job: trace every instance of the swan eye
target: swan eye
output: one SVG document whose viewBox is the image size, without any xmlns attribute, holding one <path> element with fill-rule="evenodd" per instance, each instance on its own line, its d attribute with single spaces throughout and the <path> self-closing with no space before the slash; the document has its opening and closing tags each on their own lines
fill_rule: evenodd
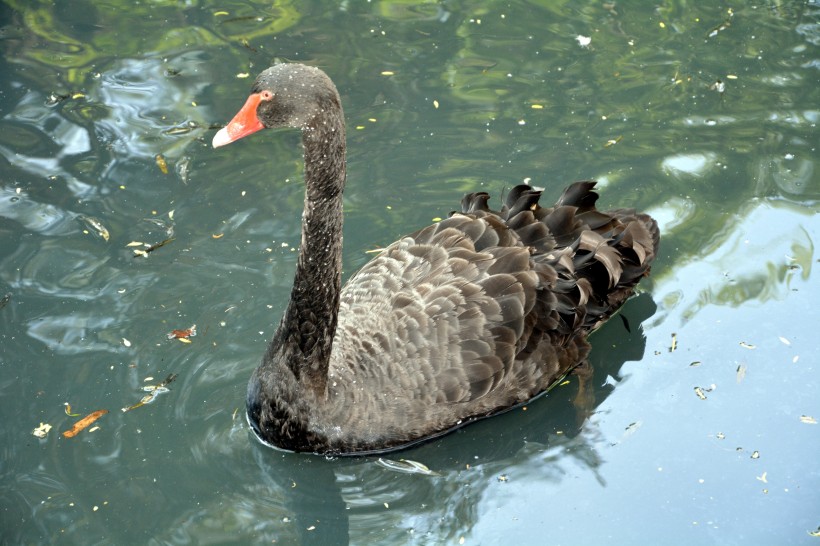
<svg viewBox="0 0 820 546">
<path fill-rule="evenodd" d="M 273 94 L 271 91 L 267 90 L 263 90 L 260 94 L 260 99 L 265 101 L 269 101 L 273 99 Z"/>
</svg>

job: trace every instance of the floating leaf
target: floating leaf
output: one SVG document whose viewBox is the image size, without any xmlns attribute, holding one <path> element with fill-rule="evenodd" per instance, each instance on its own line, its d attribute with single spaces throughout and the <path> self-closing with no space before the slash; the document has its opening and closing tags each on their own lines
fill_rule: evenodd
<svg viewBox="0 0 820 546">
<path fill-rule="evenodd" d="M 739 343 L 741 347 L 752 350 L 752 349 L 756 349 L 756 346 L 752 344 L 749 344 L 745 342 L 741 342 Z"/>
<path fill-rule="evenodd" d="M 109 232 L 101 222 L 95 218 L 89 216 L 81 215 L 77 218 L 84 223 L 95 232 L 95 233 L 106 241 L 109 241 L 110 236 Z"/>
<path fill-rule="evenodd" d="M 816 419 L 810 416 L 806 415 L 801 415 L 799 420 L 803 423 L 808 424 L 817 424 L 818 422 Z"/>
<path fill-rule="evenodd" d="M 194 324 L 188 329 L 177 329 L 173 330 L 166 335 L 167 339 L 171 340 L 173 339 L 188 340 L 185 338 L 194 337 L 197 335 L 196 325 Z"/>
<path fill-rule="evenodd" d="M 156 166 L 157 164 L 157 166 L 163 174 L 168 174 L 168 166 L 166 161 L 164 157 L 160 154 L 159 154 L 155 156 Z"/>
<path fill-rule="evenodd" d="M 52 427 L 50 424 L 43 423 L 41 422 L 39 426 L 35 428 L 32 432 L 33 435 L 39 438 L 45 438 L 48 433 Z"/>
<path fill-rule="evenodd" d="M 81 414 L 73 413 L 71 411 L 71 407 L 70 403 L 66 402 L 64 404 L 65 408 L 65 412 L 68 416 L 73 417 L 77 417 Z"/>
<path fill-rule="evenodd" d="M 98 410 L 88 415 L 74 424 L 71 429 L 62 433 L 64 437 L 70 438 L 75 436 L 81 431 L 89 426 L 97 420 L 103 415 L 107 414 L 109 410 Z"/>
</svg>

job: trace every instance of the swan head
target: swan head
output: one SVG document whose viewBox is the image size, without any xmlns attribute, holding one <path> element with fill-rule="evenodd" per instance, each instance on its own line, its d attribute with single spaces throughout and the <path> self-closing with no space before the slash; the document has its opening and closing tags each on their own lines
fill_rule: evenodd
<svg viewBox="0 0 820 546">
<path fill-rule="evenodd" d="M 341 118 L 341 103 L 337 90 L 328 76 L 320 69 L 299 64 L 280 64 L 271 67 L 260 73 L 255 80 L 251 93 L 244 105 L 227 126 L 220 130 L 215 136 L 212 143 L 215 148 L 228 144 L 265 128 L 290 127 L 306 130 L 320 123 L 327 123 L 328 118 Z"/>
</svg>

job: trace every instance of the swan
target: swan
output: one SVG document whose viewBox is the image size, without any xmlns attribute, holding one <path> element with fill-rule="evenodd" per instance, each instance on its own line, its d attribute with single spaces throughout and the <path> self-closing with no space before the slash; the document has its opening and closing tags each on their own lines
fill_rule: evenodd
<svg viewBox="0 0 820 546">
<path fill-rule="evenodd" d="M 266 128 L 287 127 L 301 130 L 304 158 L 305 192 L 301 240 L 290 299 L 280 323 L 247 387 L 246 416 L 254 435 L 265 444 L 289 451 L 355 455 L 391 451 L 435 438 L 468 423 L 506 410 L 542 394 L 585 360 L 591 348 L 586 337 L 623 306 L 656 257 L 660 236 L 655 220 L 628 208 L 598 212 L 593 181 L 576 182 L 567 187 L 553 208 L 539 206 L 540 192 L 524 184 L 512 188 L 499 211 L 488 208 L 488 193 L 471 193 L 462 198 L 460 212 L 393 242 L 342 285 L 343 192 L 346 181 L 345 125 L 340 96 L 330 78 L 317 68 L 291 63 L 274 65 L 259 74 L 243 107 L 212 139 L 215 149 Z"/>
</svg>

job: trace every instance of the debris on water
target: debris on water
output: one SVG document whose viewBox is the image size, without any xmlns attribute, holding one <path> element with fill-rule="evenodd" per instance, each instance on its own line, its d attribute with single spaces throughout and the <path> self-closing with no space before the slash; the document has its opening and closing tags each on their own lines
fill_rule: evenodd
<svg viewBox="0 0 820 546">
<path fill-rule="evenodd" d="M 799 420 L 803 423 L 808 424 L 817 424 L 818 422 L 815 418 L 807 415 L 801 415 Z"/>
<path fill-rule="evenodd" d="M 48 433 L 53 427 L 49 424 L 41 422 L 38 427 L 36 427 L 31 433 L 36 437 L 41 438 L 45 438 Z"/>
<path fill-rule="evenodd" d="M 157 166 L 163 174 L 168 174 L 168 166 L 166 160 L 162 154 L 157 154 L 155 157 L 155 161 Z"/>
<path fill-rule="evenodd" d="M 767 480 L 767 472 L 764 471 L 761 476 L 756 476 L 756 479 L 764 483 L 768 483 Z"/>
<path fill-rule="evenodd" d="M 677 337 L 676 333 L 673 332 L 671 335 L 671 344 L 669 350 L 669 352 L 674 352 L 677 348 Z"/>
<path fill-rule="evenodd" d="M 78 421 L 74 423 L 71 429 L 62 433 L 64 437 L 69 438 L 73 437 L 99 419 L 109 411 L 104 409 L 95 411 Z"/>
<path fill-rule="evenodd" d="M 147 258 L 149 253 L 170 243 L 176 239 L 172 238 L 167 238 L 155 244 L 145 244 L 145 247 L 142 249 L 134 249 L 133 252 L 135 257 L 139 256 Z"/>
<path fill-rule="evenodd" d="M 89 216 L 81 215 L 77 218 L 85 224 L 95 232 L 98 236 L 102 238 L 106 241 L 109 241 L 110 235 L 108 229 L 97 219 Z"/>
<path fill-rule="evenodd" d="M 752 344 L 747 343 L 743 341 L 742 340 L 739 344 L 741 347 L 752 350 L 757 348 L 756 347 L 756 346 Z"/>
<path fill-rule="evenodd" d="M 726 87 L 725 83 L 722 80 L 718 79 L 709 87 L 710 90 L 715 91 L 722 95 L 725 91 Z"/>
<path fill-rule="evenodd" d="M 397 461 L 389 459 L 379 458 L 376 463 L 390 470 L 404 473 L 413 474 L 418 474 L 430 476 L 439 476 L 440 474 L 431 470 L 424 464 L 413 460 L 401 459 Z"/>
<path fill-rule="evenodd" d="M 782 336 L 778 336 L 778 339 L 784 344 L 788 346 L 792 345 L 791 344 L 790 340 Z"/>
<path fill-rule="evenodd" d="M 587 36 L 579 35 L 578 34 L 575 38 L 580 47 L 584 48 L 588 48 L 590 46 L 592 38 Z"/>
<path fill-rule="evenodd" d="M 12 295 L 11 293 L 7 293 L 1 298 L 0 299 L 0 309 L 4 308 L 10 301 Z"/>
<path fill-rule="evenodd" d="M 124 338 L 122 338 L 122 343 L 126 348 L 131 347 L 132 343 L 128 339 Z"/>
<path fill-rule="evenodd" d="M 712 38 L 716 36 L 721 32 L 725 30 L 731 26 L 731 22 L 730 20 L 733 16 L 733 10 L 729 7 L 728 14 L 728 18 L 724 22 L 710 30 L 706 37 L 707 39 Z"/>
<path fill-rule="evenodd" d="M 241 44 L 247 49 L 255 53 L 257 52 L 257 49 L 251 46 L 247 39 L 242 38 L 244 39 L 241 40 Z"/>
<path fill-rule="evenodd" d="M 752 452 L 751 458 L 754 459 L 758 459 L 760 458 L 760 454 L 759 451 L 756 450 Z"/>
<path fill-rule="evenodd" d="M 698 387 L 700 386 L 694 388 L 696 394 L 702 401 L 707 399 L 705 393 L 714 391 L 716 388 L 716 384 L 712 384 L 708 387 Z"/>
<path fill-rule="evenodd" d="M 692 367 L 697 367 L 701 365 L 701 361 L 692 361 L 689 366 Z"/>
<path fill-rule="evenodd" d="M 189 178 L 190 170 L 190 166 L 191 162 L 190 157 L 186 156 L 177 162 L 175 169 L 176 169 L 177 174 L 182 182 L 187 185 Z"/>
<path fill-rule="evenodd" d="M 736 379 L 737 383 L 740 383 L 745 377 L 746 373 L 746 369 L 747 369 L 745 364 L 741 364 L 737 367 L 736 374 Z"/>
<path fill-rule="evenodd" d="M 162 132 L 163 135 L 174 136 L 186 134 L 199 127 L 198 123 L 192 122 L 187 122 L 187 123 L 170 128 L 163 131 Z"/>
<path fill-rule="evenodd" d="M 151 385 L 143 386 L 142 390 L 149 393 L 141 398 L 138 402 L 128 407 L 122 408 L 122 412 L 127 412 L 153 402 L 159 394 L 169 392 L 167 385 L 174 381 L 178 376 L 172 372 L 164 381 L 157 385 Z"/>
<path fill-rule="evenodd" d="M 68 416 L 73 417 L 77 417 L 81 414 L 76 413 L 72 413 L 72 411 L 70 403 L 66 402 L 64 404 L 65 408 L 65 412 Z"/>
<path fill-rule="evenodd" d="M 48 106 L 54 106 L 59 103 L 70 98 L 70 94 L 66 94 L 53 92 L 46 98 L 45 105 Z"/>
<path fill-rule="evenodd" d="M 195 337 L 197 335 L 196 324 L 187 329 L 175 329 L 168 333 L 166 336 L 168 340 L 178 339 L 181 341 L 191 337 Z"/>
</svg>

